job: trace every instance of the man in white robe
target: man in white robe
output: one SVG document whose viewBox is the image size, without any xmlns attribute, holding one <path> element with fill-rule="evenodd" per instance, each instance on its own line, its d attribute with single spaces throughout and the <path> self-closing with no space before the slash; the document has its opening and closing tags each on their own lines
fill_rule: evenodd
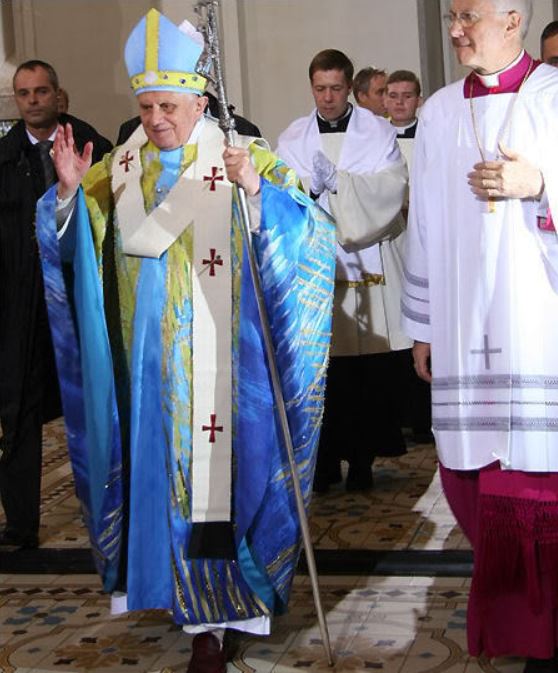
<svg viewBox="0 0 558 673">
<path fill-rule="evenodd" d="M 418 120 L 417 111 L 422 102 L 420 81 L 414 72 L 407 70 L 398 70 L 391 73 L 386 81 L 385 104 L 390 122 L 397 132 L 397 142 L 406 161 L 410 173 L 412 169 L 412 157 Z M 394 354 L 398 362 L 400 378 L 399 389 L 404 421 L 404 425 L 412 428 L 412 439 L 418 443 L 431 443 L 433 439 L 431 431 L 431 402 L 429 385 L 418 377 L 413 369 L 411 349 L 404 349 Z M 409 196 L 407 191 L 402 211 L 403 217 L 407 222 L 409 202 Z"/>
<path fill-rule="evenodd" d="M 333 320 L 332 357 L 328 374 L 325 415 L 316 473 L 315 490 L 322 491 L 339 479 L 339 454 L 349 460 L 348 490 L 366 489 L 372 486 L 371 463 L 375 455 L 400 455 L 405 449 L 390 383 L 393 365 L 389 357 L 390 351 L 411 347 L 410 341 L 399 329 L 399 307 L 402 273 L 399 248 L 404 225 L 400 213 L 407 182 L 407 170 L 396 142 L 396 133 L 389 123 L 361 107 L 354 107 L 348 102 L 353 76 L 353 65 L 346 55 L 336 50 L 325 50 L 316 55 L 310 65 L 309 74 L 316 107 L 308 116 L 295 120 L 279 137 L 277 154 L 296 171 L 313 198 L 335 218 L 338 244 Z"/>
<path fill-rule="evenodd" d="M 468 648 L 473 655 L 514 655 L 528 657 L 527 670 L 556 670 L 555 650 L 557 642 L 558 494 L 558 246 L 555 231 L 541 226 L 540 200 L 547 197 L 550 211 L 558 212 L 558 178 L 556 166 L 558 91 L 557 71 L 532 59 L 521 47 L 533 8 L 526 0 L 453 0 L 448 18 L 452 41 L 459 61 L 473 70 L 470 76 L 443 89 L 429 99 L 422 110 L 416 141 L 411 186 L 411 204 L 402 309 L 404 330 L 414 339 L 415 368 L 421 377 L 432 382 L 433 423 L 445 492 L 457 519 L 473 545 L 476 558 L 468 612 Z"/>
</svg>

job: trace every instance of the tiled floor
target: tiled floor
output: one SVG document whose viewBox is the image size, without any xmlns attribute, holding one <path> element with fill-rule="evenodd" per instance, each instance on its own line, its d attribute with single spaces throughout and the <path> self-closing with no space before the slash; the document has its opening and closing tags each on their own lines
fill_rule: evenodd
<svg viewBox="0 0 558 673">
<path fill-rule="evenodd" d="M 0 576 L 0 672 L 5 673 L 109 673 L 185 672 L 190 653 L 190 638 L 173 624 L 165 612 L 130 613 L 119 617 L 110 616 L 108 597 L 102 593 L 98 579 L 90 575 L 15 575 Z M 469 579 L 321 576 L 320 586 L 335 658 L 334 671 L 398 673 L 469 673 L 502 671 L 520 673 L 524 664 L 518 660 L 487 661 L 468 658 L 465 643 L 465 615 Z M 374 488 L 369 494 L 346 493 L 340 484 L 326 495 L 314 497 L 310 527 L 317 549 L 459 549 L 467 546 L 445 504 L 436 472 L 433 446 L 417 446 L 401 459 L 377 461 Z M 275 620 L 271 638 L 246 638 L 228 672 L 281 673 L 328 669 L 314 612 L 309 579 L 301 576 L 295 582 L 289 614 Z M 41 544 L 47 547 L 87 547 L 87 538 L 82 525 L 65 450 L 63 429 L 57 422 L 47 428 L 44 472 Z"/>
<path fill-rule="evenodd" d="M 408 454 L 396 459 L 377 459 L 374 468 L 374 489 L 365 493 L 347 493 L 342 484 L 332 487 L 327 494 L 314 496 L 311 512 L 311 529 L 315 547 L 319 549 L 426 549 L 430 550 L 453 549 L 469 549 L 468 543 L 457 526 L 444 498 L 436 466 L 434 446 L 430 445 L 409 447 Z"/>
<path fill-rule="evenodd" d="M 172 672 L 185 671 L 190 653 L 190 637 L 182 633 L 163 612 L 149 612 L 117 617 L 110 617 L 108 600 L 94 576 L 1 576 L 0 603 L 0 668 L 4 673 L 77 672 L 142 673 L 167 669 Z M 466 654 L 464 630 L 468 580 L 452 579 L 410 578 L 323 577 L 320 582 L 335 659 L 334 671 L 376 671 L 384 673 L 472 673 L 476 671 L 520 673 L 523 665 L 518 659 L 491 661 L 471 659 Z M 307 578 L 298 578 L 295 584 L 289 615 L 275 620 L 272 637 L 250 638 L 242 643 L 238 656 L 228 667 L 228 671 L 271 673 L 328 670 L 312 605 L 311 589 Z"/>
<path fill-rule="evenodd" d="M 347 493 L 342 484 L 333 486 L 327 494 L 315 496 L 312 504 L 310 526 L 314 546 L 318 549 L 429 549 L 465 549 L 469 548 L 445 502 L 436 468 L 435 451 L 432 445 L 410 446 L 406 455 L 396 459 L 377 459 L 374 468 L 374 489 L 365 493 Z M 88 547 L 87 535 L 82 523 L 78 502 L 75 496 L 70 466 L 67 460 L 64 431 L 61 421 L 48 424 L 45 431 L 42 515 L 40 536 L 42 547 Z"/>
</svg>

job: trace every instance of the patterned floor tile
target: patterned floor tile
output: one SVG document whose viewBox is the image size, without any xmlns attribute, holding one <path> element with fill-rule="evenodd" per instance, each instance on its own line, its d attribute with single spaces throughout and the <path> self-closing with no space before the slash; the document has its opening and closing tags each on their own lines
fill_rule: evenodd
<svg viewBox="0 0 558 673">
<path fill-rule="evenodd" d="M 319 549 L 395 549 L 468 549 L 469 545 L 457 527 L 444 499 L 438 474 L 434 447 L 430 445 L 410 446 L 407 454 L 396 459 L 376 459 L 374 466 L 374 488 L 368 492 L 346 493 L 343 483 L 336 485 L 326 494 L 314 497 L 310 515 L 310 528 L 315 547 Z M 70 465 L 68 461 L 63 424 L 58 420 L 45 426 L 44 441 L 42 512 L 40 539 L 42 547 L 65 548 L 84 548 L 89 546 L 87 533 L 83 525 L 80 507 L 75 495 Z M 0 509 L 0 524 L 3 515 Z"/>
<path fill-rule="evenodd" d="M 521 673 L 524 663 L 518 659 L 478 660 L 469 658 L 466 651 L 465 616 L 468 581 L 461 578 L 411 578 L 335 577 L 322 578 L 321 592 L 335 658 L 334 669 L 328 667 L 313 605 L 311 587 L 307 577 L 296 578 L 289 614 L 274 620 L 272 637 L 267 638 L 250 636 L 242 641 L 237 657 L 228 667 L 228 673 L 298 673 L 308 671 L 411 673 Z M 191 653 L 191 639 L 160 610 L 111 617 L 108 597 L 101 593 L 97 578 L 81 576 L 74 584 L 71 575 L 44 584 L 39 574 L 10 585 L 10 594 L 0 596 L 0 670 L 4 673 L 172 673 L 184 673 Z"/>
</svg>

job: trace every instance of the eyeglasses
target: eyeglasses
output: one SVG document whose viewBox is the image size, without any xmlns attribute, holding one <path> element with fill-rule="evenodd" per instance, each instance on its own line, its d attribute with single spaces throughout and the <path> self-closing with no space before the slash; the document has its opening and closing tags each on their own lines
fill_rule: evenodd
<svg viewBox="0 0 558 673">
<path fill-rule="evenodd" d="M 449 28 L 451 26 L 457 22 L 464 28 L 470 28 L 481 20 L 485 16 L 472 11 L 465 11 L 456 13 L 451 11 L 442 17 Z M 508 14 L 511 10 L 499 11 L 495 10 L 490 12 L 486 12 L 485 14 Z"/>
</svg>

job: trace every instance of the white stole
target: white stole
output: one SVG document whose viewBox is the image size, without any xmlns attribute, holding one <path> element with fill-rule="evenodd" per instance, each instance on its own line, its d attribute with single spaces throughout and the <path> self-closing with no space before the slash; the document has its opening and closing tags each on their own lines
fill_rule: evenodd
<svg viewBox="0 0 558 673">
<path fill-rule="evenodd" d="M 224 137 L 216 122 L 202 118 L 190 138 L 190 142 L 198 140 L 198 159 L 181 175 L 163 202 L 149 214 L 145 214 L 141 180 L 142 172 L 140 150 L 146 139 L 143 130 L 138 129 L 114 156 L 112 167 L 112 184 L 122 245 L 125 253 L 142 257 L 160 257 L 189 226 L 193 228 L 192 293 L 193 315 L 193 384 L 192 515 L 193 522 L 223 522 L 231 519 L 232 459 L 232 279 L 230 240 L 232 185 L 226 178 L 222 157 Z"/>
</svg>

